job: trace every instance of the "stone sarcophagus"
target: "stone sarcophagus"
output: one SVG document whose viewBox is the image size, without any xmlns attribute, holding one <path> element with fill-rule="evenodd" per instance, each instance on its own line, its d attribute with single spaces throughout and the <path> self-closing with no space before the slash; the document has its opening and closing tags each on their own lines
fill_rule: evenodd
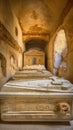
<svg viewBox="0 0 73 130">
<path fill-rule="evenodd" d="M 57 78 L 59 77 L 54 76 L 48 71 L 38 69 L 40 70 L 25 70 L 17 72 L 13 80 L 10 81 L 3 86 L 0 93 L 0 106 L 1 116 L 1 120 L 6 121 L 68 121 L 73 119 L 73 85 L 68 81 L 62 78 Z M 39 77 L 40 74 L 40 79 Z"/>
<path fill-rule="evenodd" d="M 26 93 L 24 92 L 12 93 L 14 92 L 8 93 L 9 92 L 5 93 L 3 91 L 0 95 L 1 103 L 1 119 L 4 121 L 68 121 L 73 119 L 73 94 L 71 93 L 47 93 L 43 92 L 43 93 L 38 92 L 34 92 L 30 93 L 31 92 Z"/>
</svg>

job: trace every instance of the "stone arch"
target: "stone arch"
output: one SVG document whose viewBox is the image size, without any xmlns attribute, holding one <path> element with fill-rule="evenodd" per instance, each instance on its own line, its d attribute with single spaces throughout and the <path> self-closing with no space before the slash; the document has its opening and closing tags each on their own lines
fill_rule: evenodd
<svg viewBox="0 0 73 130">
<path fill-rule="evenodd" d="M 15 58 L 12 54 L 10 57 L 10 61 L 11 65 L 15 63 Z"/>
<path fill-rule="evenodd" d="M 68 51 L 67 42 L 65 31 L 64 29 L 60 29 L 57 33 L 57 35 L 54 42 L 54 60 L 53 67 L 54 65 L 53 72 L 53 73 L 57 75 L 62 77 L 63 76 L 64 76 L 67 70 L 67 55 Z"/>
<path fill-rule="evenodd" d="M 47 40 L 41 39 L 43 38 L 39 38 L 33 37 L 35 38 L 28 38 L 25 42 L 25 49 L 26 51 L 33 48 L 45 51 L 45 49 L 47 44 Z"/>
</svg>

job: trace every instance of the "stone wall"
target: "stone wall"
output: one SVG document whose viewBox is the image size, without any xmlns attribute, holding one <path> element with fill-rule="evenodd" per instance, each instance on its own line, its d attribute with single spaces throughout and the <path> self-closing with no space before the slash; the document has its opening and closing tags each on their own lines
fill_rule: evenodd
<svg viewBox="0 0 73 130">
<path fill-rule="evenodd" d="M 69 79 L 73 84 L 73 8 L 71 8 L 69 12 L 64 21 L 63 25 L 65 29 L 67 41 L 68 50 L 67 63 L 68 64 L 67 69 L 67 73 L 66 78 Z"/>
<path fill-rule="evenodd" d="M 47 67 L 48 65 L 48 70 L 50 70 L 53 74 L 54 62 L 54 45 L 57 34 L 59 31 L 59 30 L 64 29 L 66 37 L 67 43 L 67 50 L 68 48 L 67 56 L 65 60 L 66 60 L 67 67 L 65 73 L 63 73 L 64 71 L 62 73 L 62 69 L 59 74 L 62 76 L 60 77 L 64 77 L 69 80 L 73 83 L 73 18 L 72 20 L 73 16 L 73 10 L 72 8 L 64 20 L 63 24 L 59 27 L 58 28 L 56 32 L 54 34 L 50 39 L 50 40 L 47 46 L 47 65 L 48 63 Z"/>
<path fill-rule="evenodd" d="M 11 8 L 10 4 L 8 0 L 0 0 L 0 21 L 5 27 L 12 36 L 18 43 L 23 50 L 22 36 L 22 32 L 17 19 L 14 13 Z"/>
<path fill-rule="evenodd" d="M 0 41 L 0 88 L 1 86 L 1 85 L 11 78 L 15 73 L 17 70 L 21 68 L 21 66 L 22 62 L 20 62 L 21 58 L 19 57 L 23 55 L 21 54 L 15 50 L 7 44 L 6 43 L 5 41 L 1 40 Z"/>
<path fill-rule="evenodd" d="M 17 19 L 12 10 L 8 1 L 9 0 L 5 1 L 7 0 L 1 0 L 0 3 L 0 87 L 8 80 L 14 75 L 17 70 L 22 68 L 22 51 L 24 50 L 23 46 L 22 37 L 22 32 L 19 24 Z M 22 50 L 21 52 L 18 50 Z"/>
</svg>

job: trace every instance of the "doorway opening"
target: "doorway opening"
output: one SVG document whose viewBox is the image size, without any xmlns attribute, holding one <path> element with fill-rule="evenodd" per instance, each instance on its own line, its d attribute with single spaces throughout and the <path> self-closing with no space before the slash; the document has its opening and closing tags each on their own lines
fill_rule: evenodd
<svg viewBox="0 0 73 130">
<path fill-rule="evenodd" d="M 36 59 L 35 56 L 32 60 L 32 65 L 36 65 Z"/>
</svg>

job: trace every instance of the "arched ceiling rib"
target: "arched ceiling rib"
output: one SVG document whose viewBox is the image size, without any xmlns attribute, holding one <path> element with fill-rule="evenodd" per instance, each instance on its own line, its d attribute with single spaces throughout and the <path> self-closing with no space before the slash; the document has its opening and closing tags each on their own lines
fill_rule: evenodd
<svg viewBox="0 0 73 130">
<path fill-rule="evenodd" d="M 39 39 L 31 39 L 25 42 L 25 47 L 26 51 L 30 50 L 31 49 L 36 49 L 40 50 L 45 51 L 45 49 L 47 42 L 45 40 Z"/>
</svg>

